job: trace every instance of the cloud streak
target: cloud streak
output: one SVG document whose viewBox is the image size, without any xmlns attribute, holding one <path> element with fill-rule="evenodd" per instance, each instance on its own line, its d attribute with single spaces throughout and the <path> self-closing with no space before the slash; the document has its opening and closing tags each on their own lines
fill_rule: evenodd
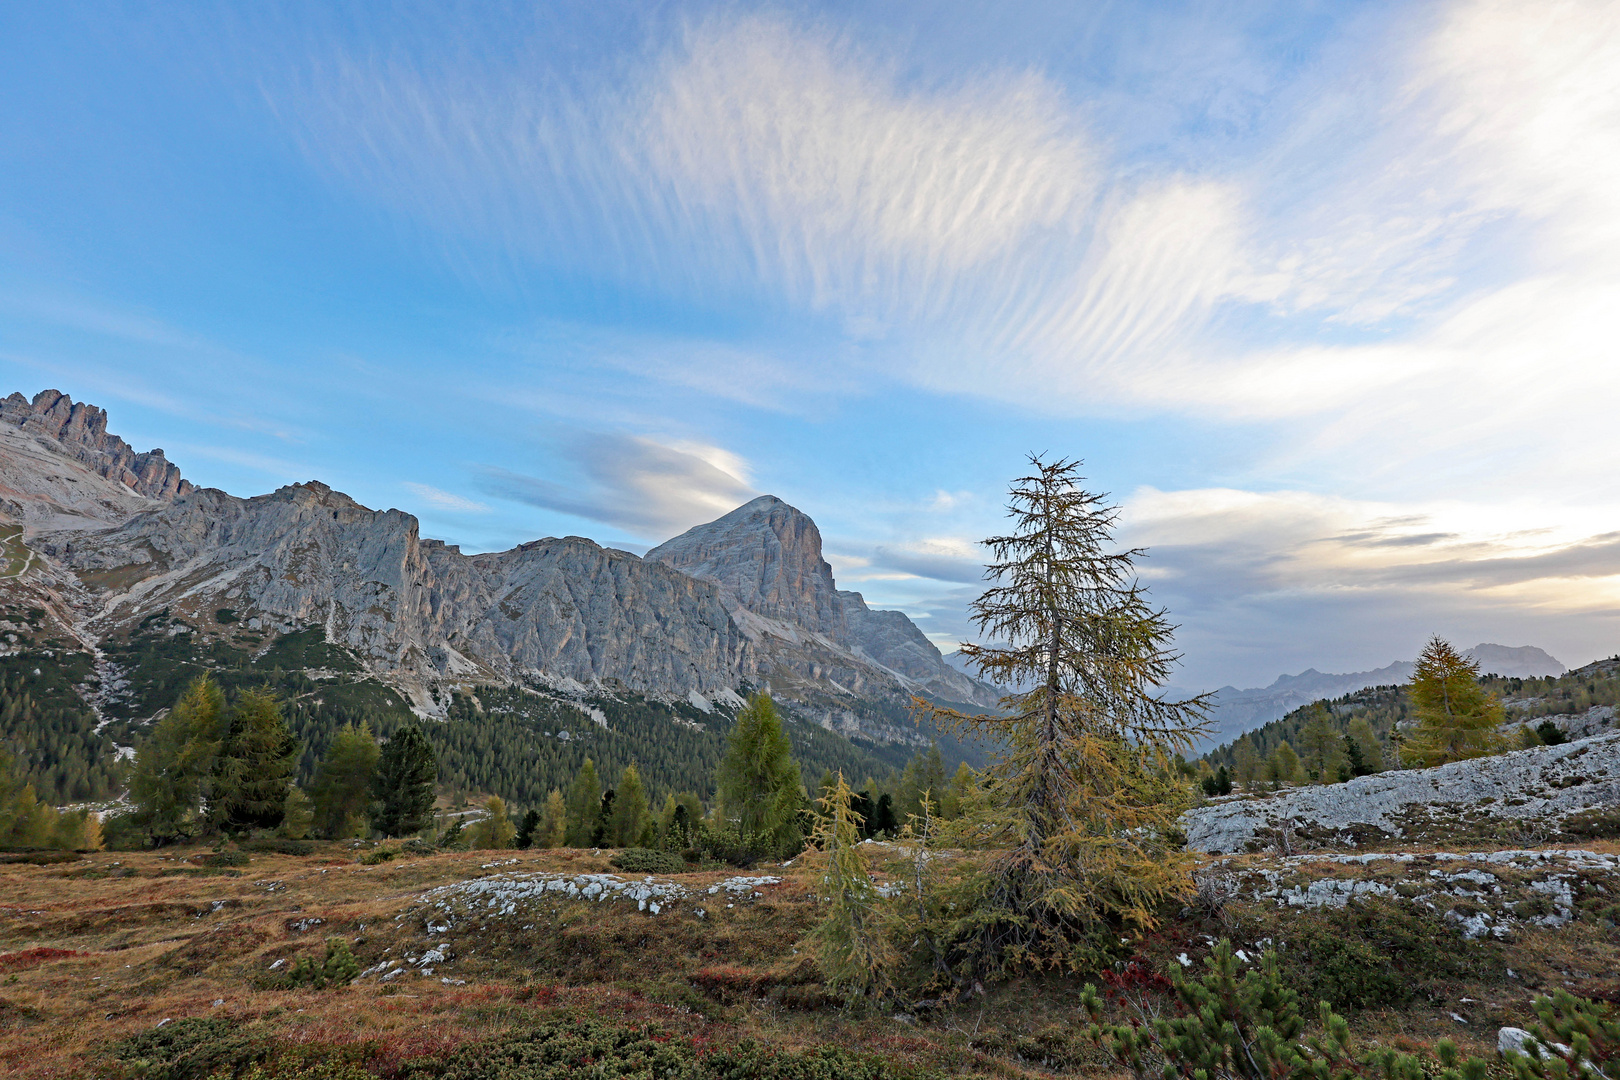
<svg viewBox="0 0 1620 1080">
<path fill-rule="evenodd" d="M 647 438 L 597 433 L 576 440 L 565 452 L 580 474 L 570 482 L 541 478 L 494 467 L 484 469 L 484 489 L 499 497 L 613 526 L 652 540 L 661 540 L 728 512 L 758 494 L 749 486 L 747 462 L 720 448 L 693 442 L 659 443 Z"/>
</svg>

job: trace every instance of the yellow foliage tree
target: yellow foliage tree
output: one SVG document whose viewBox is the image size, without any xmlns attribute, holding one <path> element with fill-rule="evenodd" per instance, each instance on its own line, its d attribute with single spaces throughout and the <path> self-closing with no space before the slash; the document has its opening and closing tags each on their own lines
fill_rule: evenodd
<svg viewBox="0 0 1620 1080">
<path fill-rule="evenodd" d="M 1479 664 L 1459 654 L 1449 643 L 1435 635 L 1421 653 L 1408 692 L 1418 719 L 1417 728 L 1407 736 L 1401 748 L 1401 757 L 1408 766 L 1423 768 L 1502 752 L 1508 746 L 1498 730 L 1505 716 L 1501 701 L 1479 683 Z"/>
<path fill-rule="evenodd" d="M 830 791 L 818 799 L 820 810 L 812 839 L 826 856 L 826 868 L 822 881 L 823 898 L 828 905 L 827 913 L 810 934 L 825 981 L 837 989 L 858 994 L 881 990 L 886 985 L 893 956 L 888 941 L 882 910 L 882 899 L 873 882 L 860 849 L 862 816 L 851 808 L 854 795 L 840 771 Z"/>
<path fill-rule="evenodd" d="M 985 576 L 994 583 L 973 605 L 973 616 L 987 645 L 964 645 L 962 651 L 983 677 L 1008 690 L 999 714 L 969 715 L 913 699 L 917 713 L 989 734 L 1005 749 L 986 771 L 990 792 L 957 827 L 991 853 L 973 896 L 957 906 L 959 922 L 949 934 L 957 968 L 990 974 L 1008 967 L 1064 967 L 1077 961 L 1076 943 L 1105 924 L 1127 929 L 1151 928 L 1162 903 L 1189 890 L 1191 858 L 1173 840 L 1173 828 L 1188 796 L 1172 762 L 1203 731 L 1204 699 L 1171 700 L 1159 692 L 1177 660 L 1165 611 L 1151 606 L 1132 569 L 1140 551 L 1114 549 L 1112 534 L 1119 511 L 1081 487 L 1078 462 L 1032 459 L 1034 470 L 1010 488 L 1013 532 L 984 541 L 995 557 Z"/>
</svg>

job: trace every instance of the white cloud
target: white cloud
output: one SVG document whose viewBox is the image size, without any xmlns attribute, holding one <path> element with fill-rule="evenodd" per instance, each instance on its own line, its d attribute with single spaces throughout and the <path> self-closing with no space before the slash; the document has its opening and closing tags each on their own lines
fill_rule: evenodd
<svg viewBox="0 0 1620 1080">
<path fill-rule="evenodd" d="M 1260 493 L 1223 488 L 1169 492 L 1143 488 L 1125 502 L 1120 540 L 1149 550 L 1139 567 L 1156 600 L 1168 605 L 1183 629 L 1179 637 L 1197 675 L 1212 683 L 1245 677 L 1264 680 L 1308 666 L 1367 663 L 1374 667 L 1406 655 L 1431 632 L 1465 639 L 1542 645 L 1570 663 L 1586 662 L 1620 636 L 1620 532 L 1604 507 L 1573 515 L 1561 507 L 1526 500 L 1506 505 L 1370 502 L 1291 491 Z"/>
<path fill-rule="evenodd" d="M 497 496 L 623 528 L 658 541 L 725 514 L 758 494 L 750 487 L 748 463 L 736 455 L 719 447 L 686 441 L 661 443 L 645 437 L 599 434 L 577 439 L 566 451 L 581 475 L 566 481 L 539 478 L 496 468 L 485 469 L 486 487 Z"/>
<path fill-rule="evenodd" d="M 490 507 L 474 500 L 423 483 L 413 482 L 405 482 L 401 485 L 436 509 L 464 513 L 482 513 L 490 511 Z"/>
</svg>

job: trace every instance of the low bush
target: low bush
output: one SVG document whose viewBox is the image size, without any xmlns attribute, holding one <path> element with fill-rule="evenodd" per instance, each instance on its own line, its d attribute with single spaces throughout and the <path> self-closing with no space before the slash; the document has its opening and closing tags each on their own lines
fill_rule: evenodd
<svg viewBox="0 0 1620 1080">
<path fill-rule="evenodd" d="M 392 860 L 399 853 L 394 850 L 386 848 L 380 848 L 363 854 L 359 861 L 365 865 L 378 865 Z"/>
<path fill-rule="evenodd" d="M 197 862 L 202 866 L 213 867 L 239 867 L 249 865 L 250 859 L 246 852 L 238 850 L 214 852 L 197 858 Z"/>
<path fill-rule="evenodd" d="M 315 851 L 315 844 L 306 840 L 295 840 L 277 837 L 267 837 L 243 841 L 239 846 L 243 851 L 280 854 L 294 856 L 308 856 Z"/>
<path fill-rule="evenodd" d="M 603 1078 L 658 1077 L 665 1080 L 883 1080 L 938 1075 L 898 1068 L 878 1058 L 826 1046 L 810 1052 L 781 1051 L 749 1042 L 720 1046 L 701 1045 L 691 1038 L 652 1027 L 624 1027 L 593 1020 L 576 1023 L 549 1023 L 516 1037 L 490 1043 L 467 1046 L 443 1058 L 410 1061 L 401 1072 L 402 1080 L 566 1080 L 581 1076 Z"/>
<path fill-rule="evenodd" d="M 1455 981 L 1501 982 L 1506 974 L 1500 944 L 1486 940 L 1465 940 L 1458 930 L 1439 916 L 1389 899 L 1352 901 L 1342 909 L 1324 909 L 1292 917 L 1284 928 L 1271 927 L 1252 933 L 1251 940 L 1280 932 L 1287 943 L 1279 952 L 1280 971 L 1288 984 L 1343 1009 L 1370 1009 L 1402 1006 L 1420 998 L 1443 997 L 1442 984 Z"/>
<path fill-rule="evenodd" d="M 288 974 L 285 985 L 289 987 L 308 986 L 318 990 L 333 986 L 347 985 L 359 974 L 360 968 L 344 939 L 333 937 L 327 939 L 325 960 L 318 965 L 310 956 L 301 957 Z"/>
<path fill-rule="evenodd" d="M 677 855 L 669 852 L 642 848 L 628 848 L 620 851 L 610 858 L 610 864 L 629 873 L 642 873 L 671 874 L 684 872 L 687 868 L 685 861 Z"/>
<path fill-rule="evenodd" d="M 35 851 L 0 853 L 0 864 L 51 865 L 79 861 L 84 856 L 72 851 L 44 850 Z"/>
<path fill-rule="evenodd" d="M 1582 839 L 1620 839 L 1620 808 L 1606 807 L 1595 807 L 1569 816 L 1562 821 L 1561 829 L 1568 835 Z"/>
<path fill-rule="evenodd" d="M 1093 985 L 1083 989 L 1082 1002 L 1092 1021 L 1086 1034 L 1137 1080 L 1183 1077 L 1204 1080 L 1376 1080 L 1484 1080 L 1490 1066 L 1482 1059 L 1459 1060 L 1455 1046 L 1444 1039 L 1438 1046 L 1439 1071 L 1415 1056 L 1388 1049 L 1358 1053 L 1351 1048 L 1348 1024 L 1324 1002 L 1319 1005 L 1319 1029 L 1310 1035 L 1300 1008 L 1300 995 L 1286 985 L 1275 952 L 1266 953 L 1259 964 L 1240 975 L 1230 941 L 1221 941 L 1208 959 L 1208 973 L 1197 980 L 1172 967 L 1174 993 L 1181 1007 L 1173 1014 L 1136 1014 L 1128 1024 L 1102 1024 L 1103 1000 Z"/>
<path fill-rule="evenodd" d="M 110 1055 L 118 1065 L 113 1071 L 114 1075 L 138 1077 L 142 1080 L 200 1080 L 217 1075 L 232 1076 L 270 1056 L 273 1046 L 268 1037 L 254 1033 L 244 1033 L 235 1022 L 226 1018 L 183 1018 L 118 1041 L 110 1047 Z"/>
</svg>

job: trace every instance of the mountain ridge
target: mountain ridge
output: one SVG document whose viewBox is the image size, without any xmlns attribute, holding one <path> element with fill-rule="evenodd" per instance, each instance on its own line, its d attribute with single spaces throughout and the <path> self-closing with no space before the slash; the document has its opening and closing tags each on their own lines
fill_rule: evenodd
<svg viewBox="0 0 1620 1080">
<path fill-rule="evenodd" d="M 43 560 L 2 585 L 39 602 L 83 648 L 98 655 L 101 641 L 135 634 L 158 612 L 207 638 L 271 640 L 316 626 L 424 716 L 442 716 L 456 691 L 479 684 L 569 687 L 612 685 L 680 700 L 724 698 L 747 686 L 768 686 L 828 728 L 884 741 L 919 741 L 911 726 L 877 722 L 862 700 L 879 698 L 895 714 L 913 692 L 985 694 L 950 670 L 903 612 L 872 612 L 857 594 L 837 591 L 813 520 L 780 500 L 765 496 L 700 529 L 705 558 L 677 557 L 667 541 L 663 558 L 644 558 L 579 537 L 541 538 L 502 552 L 464 555 L 457 546 L 421 536 L 416 517 L 396 509 L 374 511 L 317 480 L 246 498 L 189 483 L 158 449 L 139 455 L 106 429 L 106 412 L 47 390 L 30 401 L 13 393 L 0 414 L 0 516 L 23 523 L 22 542 Z M 117 683 L 120 673 L 105 670 L 103 683 Z"/>
</svg>

